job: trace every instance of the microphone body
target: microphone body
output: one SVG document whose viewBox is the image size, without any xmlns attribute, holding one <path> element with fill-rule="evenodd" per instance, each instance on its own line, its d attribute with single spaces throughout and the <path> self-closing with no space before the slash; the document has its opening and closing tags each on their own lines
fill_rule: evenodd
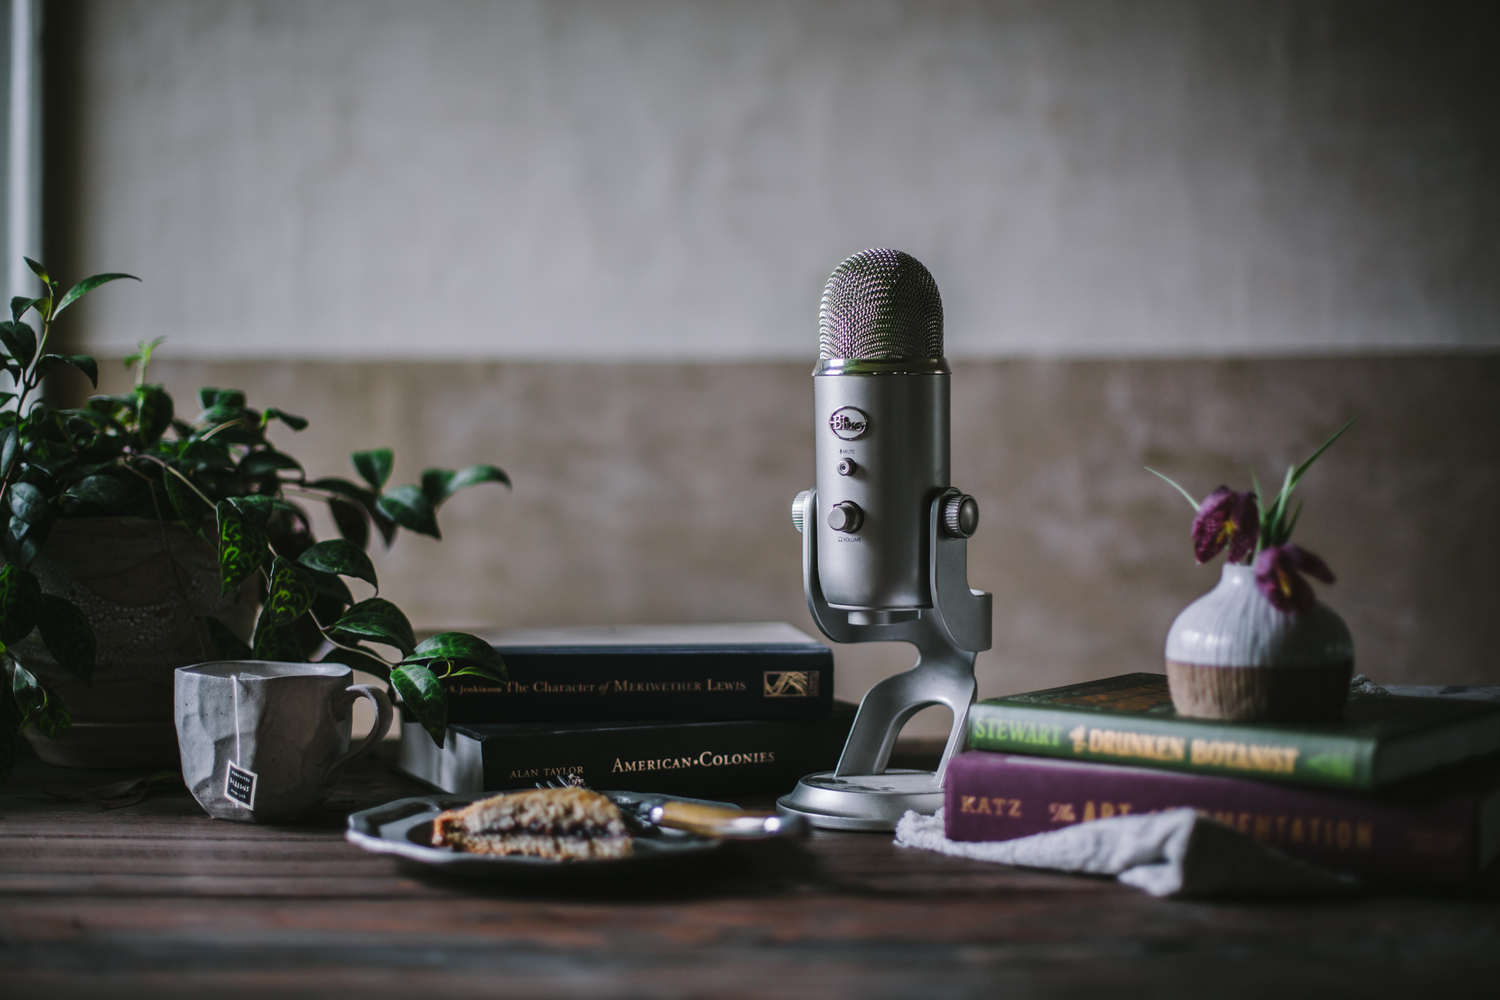
<svg viewBox="0 0 1500 1000">
<path fill-rule="evenodd" d="M 818 568 L 826 601 L 836 609 L 866 613 L 850 620 L 873 624 L 916 617 L 905 613 L 930 608 L 928 517 L 933 499 L 950 486 L 949 371 L 941 358 L 873 360 L 823 359 L 814 374 Z"/>
</svg>

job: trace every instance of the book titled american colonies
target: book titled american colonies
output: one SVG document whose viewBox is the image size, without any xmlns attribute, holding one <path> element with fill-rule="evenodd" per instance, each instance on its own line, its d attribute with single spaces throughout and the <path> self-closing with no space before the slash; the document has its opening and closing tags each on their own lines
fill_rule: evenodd
<svg viewBox="0 0 1500 1000">
<path fill-rule="evenodd" d="M 676 720 L 593 722 L 451 723 L 440 749 L 416 721 L 403 717 L 398 771 L 440 790 L 462 795 L 525 788 L 561 775 L 578 774 L 593 789 L 667 793 L 704 798 L 785 793 L 806 773 L 834 768 L 853 722 L 855 705 L 834 701 L 831 712 L 820 719 Z"/>
<path fill-rule="evenodd" d="M 483 633 L 505 660 L 508 676 L 504 681 L 467 676 L 445 680 L 450 723 L 687 719 L 702 720 L 818 718 L 829 714 L 833 689 L 833 656 L 829 648 L 787 623 L 739 623 L 731 624 L 530 628 Z"/>
</svg>

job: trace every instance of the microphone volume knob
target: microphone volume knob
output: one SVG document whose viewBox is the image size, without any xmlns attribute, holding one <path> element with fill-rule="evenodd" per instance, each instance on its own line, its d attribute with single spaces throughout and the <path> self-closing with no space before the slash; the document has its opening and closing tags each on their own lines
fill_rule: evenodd
<svg viewBox="0 0 1500 1000">
<path fill-rule="evenodd" d="M 851 501 L 844 501 L 832 506 L 829 512 L 827 521 L 830 527 L 836 531 L 852 533 L 857 531 L 862 523 L 864 514 L 858 505 Z"/>
<path fill-rule="evenodd" d="M 791 505 L 791 515 L 794 526 L 799 533 L 803 532 L 805 523 L 805 515 L 806 501 L 810 498 L 811 490 L 803 490 L 796 495 Z"/>
<path fill-rule="evenodd" d="M 948 498 L 944 503 L 942 511 L 942 522 L 947 535 L 957 538 L 967 538 L 973 535 L 977 529 L 979 514 L 978 504 L 972 496 L 962 494 Z"/>
</svg>

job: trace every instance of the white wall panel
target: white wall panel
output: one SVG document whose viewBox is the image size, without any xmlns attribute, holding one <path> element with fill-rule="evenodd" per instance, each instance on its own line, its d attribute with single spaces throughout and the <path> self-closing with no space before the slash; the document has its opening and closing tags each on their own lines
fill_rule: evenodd
<svg viewBox="0 0 1500 1000">
<path fill-rule="evenodd" d="M 950 354 L 958 357 L 1276 354 L 1500 346 L 1500 249 L 1493 78 L 1449 7 L 1322 3 L 1056 2 L 434 2 L 123 0 L 82 5 L 78 267 L 134 271 L 146 284 L 100 294 L 83 317 L 85 345 L 104 354 L 165 332 L 174 357 L 477 357 L 501 359 L 810 359 L 818 295 L 828 273 L 846 254 L 878 243 L 907 249 L 931 267 L 946 297 Z"/>
</svg>

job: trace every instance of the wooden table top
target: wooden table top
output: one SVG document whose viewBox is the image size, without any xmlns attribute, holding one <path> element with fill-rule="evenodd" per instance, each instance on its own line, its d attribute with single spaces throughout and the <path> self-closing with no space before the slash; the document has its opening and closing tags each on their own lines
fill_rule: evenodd
<svg viewBox="0 0 1500 1000">
<path fill-rule="evenodd" d="M 345 776 L 331 802 L 298 826 L 259 826 L 210 820 L 180 786 L 118 811 L 48 795 L 120 780 L 117 772 L 69 772 L 26 759 L 0 794 L 0 993 L 7 997 L 343 996 L 382 997 L 751 997 L 834 998 L 1148 995 L 1238 997 L 1495 996 L 1500 963 L 1500 893 L 1492 885 L 1457 895 L 1370 893 L 1353 899 L 1311 902 L 1159 901 L 1109 880 L 1015 869 L 897 848 L 887 834 L 819 833 L 806 842 L 730 852 L 671 879 L 596 885 L 508 887 L 436 880 L 349 845 L 342 837 L 347 813 L 421 791 L 374 758 Z"/>
</svg>

